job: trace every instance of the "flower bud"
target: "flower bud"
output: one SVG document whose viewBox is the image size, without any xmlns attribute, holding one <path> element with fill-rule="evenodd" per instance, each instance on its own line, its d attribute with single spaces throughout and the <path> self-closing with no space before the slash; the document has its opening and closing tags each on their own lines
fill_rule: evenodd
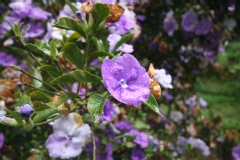
<svg viewBox="0 0 240 160">
<path fill-rule="evenodd" d="M 33 109 L 31 105 L 27 104 L 24 105 L 20 107 L 20 112 L 21 116 L 28 118 L 30 117 L 31 113 L 33 113 L 34 110 Z"/>
<path fill-rule="evenodd" d="M 14 70 L 17 71 L 21 71 L 22 70 L 21 67 L 17 66 L 12 64 L 10 67 Z"/>
</svg>

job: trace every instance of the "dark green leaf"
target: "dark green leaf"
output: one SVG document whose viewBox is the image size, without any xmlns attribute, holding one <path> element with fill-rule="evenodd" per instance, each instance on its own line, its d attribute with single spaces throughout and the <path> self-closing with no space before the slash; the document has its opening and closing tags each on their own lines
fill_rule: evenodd
<svg viewBox="0 0 240 160">
<path fill-rule="evenodd" d="M 78 47 L 75 43 L 71 42 L 68 42 L 64 44 L 63 48 L 64 52 L 64 56 L 66 57 L 74 64 L 80 69 L 83 67 L 83 55 Z"/>
<path fill-rule="evenodd" d="M 113 51 L 115 51 L 123 44 L 130 40 L 133 36 L 133 34 L 129 34 L 122 36 L 122 38 L 120 40 L 115 46 Z"/>
<path fill-rule="evenodd" d="M 114 55 L 112 53 L 101 51 L 96 51 L 91 53 L 90 53 L 89 57 L 88 62 L 89 63 L 98 58 L 99 57 L 104 57 L 109 56 L 111 59 Z"/>
<path fill-rule="evenodd" d="M 67 92 L 65 93 L 61 96 L 57 102 L 52 102 L 45 104 L 53 108 L 57 108 L 59 106 L 63 103 L 70 99 L 75 99 L 75 98 L 79 100 L 81 100 L 80 96 L 77 94 L 73 92 Z"/>
<path fill-rule="evenodd" d="M 103 44 L 95 37 L 92 38 L 92 39 L 94 43 L 97 48 L 98 51 L 104 51 L 105 50 Z"/>
<path fill-rule="evenodd" d="M 60 76 L 61 75 L 60 72 L 56 69 L 57 68 L 51 65 L 43 65 L 39 67 L 38 66 L 37 70 L 42 71 L 46 71 L 50 73 L 55 76 Z"/>
<path fill-rule="evenodd" d="M 57 78 L 50 82 L 53 85 L 68 83 L 79 82 L 83 82 L 96 83 L 100 84 L 102 83 L 101 78 L 86 71 L 80 70 L 77 70 L 73 71 L 69 73 L 63 75 Z"/>
<path fill-rule="evenodd" d="M 51 98 L 52 97 L 44 92 L 40 91 L 34 91 L 30 93 L 30 94 L 32 101 L 38 101 L 49 102 Z"/>
<path fill-rule="evenodd" d="M 54 26 L 55 27 L 61 28 L 62 29 L 71 30 L 75 31 L 81 35 L 86 38 L 86 34 L 84 30 L 84 27 L 73 19 L 65 17 L 61 17 L 58 21 Z"/>
<path fill-rule="evenodd" d="M 34 116 L 33 120 L 34 124 L 36 124 L 48 118 L 54 114 L 59 113 L 59 111 L 57 109 L 53 108 L 47 108 L 49 109 L 45 109 L 41 111 L 40 111 L 35 115 L 37 116 Z"/>
<path fill-rule="evenodd" d="M 29 65 L 32 76 L 38 79 L 39 80 L 33 79 L 32 83 L 34 87 L 39 88 L 42 86 L 42 81 L 41 83 L 42 79 L 42 78 L 41 74 L 37 71 L 39 70 L 37 70 L 32 66 Z M 39 81 L 40 79 L 41 81 Z"/>
<path fill-rule="evenodd" d="M 102 114 L 104 107 L 105 104 L 108 96 L 107 92 L 106 92 L 102 94 L 95 94 L 97 93 L 92 94 L 88 100 L 88 102 L 87 107 L 93 118 L 94 123 L 98 123 Z"/>
<path fill-rule="evenodd" d="M 156 100 L 153 95 L 150 95 L 147 101 L 142 103 L 145 105 L 150 109 L 162 117 L 164 117 L 160 112 L 158 106 L 158 104 Z"/>
<path fill-rule="evenodd" d="M 27 42 L 26 46 L 30 51 L 39 55 L 43 55 L 44 54 L 48 56 L 51 56 L 51 53 L 49 45 L 45 42 L 43 41 L 38 41 L 38 42 L 34 44 L 28 43 Z"/>
<path fill-rule="evenodd" d="M 105 21 L 105 20 L 109 15 L 110 10 L 108 6 L 102 3 L 96 3 L 92 12 L 92 16 L 94 20 L 94 23 L 93 30 L 96 30 L 99 25 L 104 21 Z"/>
<path fill-rule="evenodd" d="M 57 51 L 55 44 L 55 40 L 54 39 L 50 41 L 50 47 L 51 55 L 55 61 L 56 60 L 57 60 L 58 53 L 58 49 Z"/>
<path fill-rule="evenodd" d="M 50 108 L 49 106 L 48 106 L 44 103 L 40 101 L 34 101 L 33 103 L 33 107 L 35 112 L 38 112 L 42 110 Z"/>
</svg>

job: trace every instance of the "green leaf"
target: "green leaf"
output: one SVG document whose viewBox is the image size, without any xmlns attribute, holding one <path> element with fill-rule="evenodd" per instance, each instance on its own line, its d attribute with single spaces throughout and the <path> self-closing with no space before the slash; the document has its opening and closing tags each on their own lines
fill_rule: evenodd
<svg viewBox="0 0 240 160">
<path fill-rule="evenodd" d="M 16 112 L 6 109 L 6 112 L 12 116 L 18 123 L 19 124 L 21 125 L 22 124 L 22 120 L 24 120 L 21 116 L 19 112 Z"/>
<path fill-rule="evenodd" d="M 98 51 L 104 51 L 105 50 L 103 45 L 104 44 L 100 42 L 96 37 L 92 37 L 92 39 L 97 48 Z"/>
<path fill-rule="evenodd" d="M 50 73 L 54 76 L 58 76 L 57 77 L 61 75 L 61 74 L 54 66 L 50 65 L 43 65 L 38 67 L 37 66 L 37 70 L 42 71 L 46 71 Z"/>
<path fill-rule="evenodd" d="M 49 106 L 48 106 L 44 103 L 40 101 L 34 101 L 33 103 L 33 107 L 35 112 L 38 112 L 42 110 L 50 108 Z"/>
<path fill-rule="evenodd" d="M 156 100 L 153 95 L 150 95 L 147 101 L 142 103 L 145 105 L 146 105 L 146 106 L 157 114 L 160 115 L 163 119 L 164 117 L 160 112 L 158 106 L 158 104 Z"/>
<path fill-rule="evenodd" d="M 59 106 L 63 103 L 70 99 L 75 99 L 75 98 L 79 100 L 81 100 L 81 97 L 77 94 L 73 92 L 67 92 L 65 93 L 61 96 L 57 102 L 50 102 L 45 105 L 47 105 L 53 108 L 57 108 Z"/>
<path fill-rule="evenodd" d="M 41 91 L 34 91 L 30 93 L 30 94 L 32 101 L 38 101 L 49 102 L 51 98 L 51 96 Z"/>
<path fill-rule="evenodd" d="M 93 118 L 94 123 L 98 123 L 102 114 L 104 107 L 105 104 L 108 96 L 107 92 L 106 92 L 102 94 L 95 94 L 97 93 L 92 94 L 88 100 L 88 102 L 87 107 Z"/>
<path fill-rule="evenodd" d="M 94 20 L 94 23 L 93 30 L 96 30 L 99 25 L 104 21 L 105 21 L 105 20 L 109 15 L 110 10 L 108 6 L 102 3 L 96 3 L 92 12 L 92 16 Z"/>
<path fill-rule="evenodd" d="M 62 29 L 71 30 L 75 31 L 81 35 L 86 38 L 86 34 L 84 30 L 84 27 L 73 19 L 65 17 L 61 17 L 58 21 L 54 26 L 55 27 L 61 28 Z"/>
<path fill-rule="evenodd" d="M 51 56 L 51 53 L 50 48 L 48 44 L 49 43 L 47 43 L 43 41 L 38 41 L 38 42 L 34 44 L 30 43 L 27 43 L 25 46 L 32 52 L 37 54 L 38 55 L 44 55 Z"/>
<path fill-rule="evenodd" d="M 98 58 L 99 57 L 104 57 L 109 56 L 111 58 L 115 56 L 111 53 L 102 51 L 96 51 L 91 53 L 90 53 L 89 57 L 88 62 L 89 63 Z"/>
<path fill-rule="evenodd" d="M 80 37 L 81 39 L 81 35 L 79 33 L 75 32 L 65 41 L 68 42 L 74 42 L 78 40 Z"/>
<path fill-rule="evenodd" d="M 14 24 L 13 29 L 15 35 L 18 36 L 20 35 L 20 26 L 18 24 Z"/>
<path fill-rule="evenodd" d="M 102 84 L 101 78 L 97 76 L 86 71 L 80 70 L 76 70 L 71 72 L 70 72 L 59 77 L 50 82 L 50 84 L 55 85 L 67 83 L 80 82 L 84 82 L 95 83 Z"/>
<path fill-rule="evenodd" d="M 46 119 L 52 115 L 60 112 L 58 111 L 60 110 L 58 110 L 54 108 L 47 108 L 49 109 L 45 109 L 41 111 L 40 111 L 34 116 L 33 120 L 34 124 L 36 124 Z"/>
<path fill-rule="evenodd" d="M 83 55 L 78 47 L 75 43 L 71 42 L 68 42 L 64 44 L 63 48 L 64 52 L 64 56 L 66 57 L 74 64 L 80 69 L 83 67 Z"/>
<path fill-rule="evenodd" d="M 59 55 L 58 50 L 56 48 L 55 44 L 55 40 L 54 39 L 50 41 L 50 47 L 51 55 L 55 61 L 56 59 L 57 61 L 57 56 Z"/>
<path fill-rule="evenodd" d="M 31 73 L 33 76 L 34 77 L 38 79 L 39 79 L 39 80 L 33 79 L 32 83 L 35 88 L 40 88 L 42 85 L 42 81 L 41 83 L 42 79 L 42 76 L 41 75 L 38 71 L 38 70 L 34 68 L 34 67 L 29 65 L 29 66 Z M 41 81 L 39 81 L 40 79 Z"/>
<path fill-rule="evenodd" d="M 115 45 L 113 52 L 117 50 L 120 46 L 130 40 L 133 36 L 133 34 L 127 34 L 123 36 L 122 37 L 119 42 Z"/>
</svg>

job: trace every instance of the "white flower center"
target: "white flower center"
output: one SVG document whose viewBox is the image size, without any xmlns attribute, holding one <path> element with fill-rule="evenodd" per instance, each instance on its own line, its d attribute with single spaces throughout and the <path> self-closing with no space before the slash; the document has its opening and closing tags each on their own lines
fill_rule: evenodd
<svg viewBox="0 0 240 160">
<path fill-rule="evenodd" d="M 122 87 L 123 88 L 127 88 L 129 86 L 125 83 L 127 82 L 123 79 L 122 80 L 121 78 L 120 83 Z"/>
</svg>

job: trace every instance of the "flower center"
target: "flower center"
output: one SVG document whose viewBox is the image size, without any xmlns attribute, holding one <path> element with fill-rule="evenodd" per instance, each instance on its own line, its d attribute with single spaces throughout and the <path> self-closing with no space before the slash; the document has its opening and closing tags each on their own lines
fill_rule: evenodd
<svg viewBox="0 0 240 160">
<path fill-rule="evenodd" d="M 121 78 L 120 83 L 122 87 L 123 88 L 127 88 L 129 86 L 125 83 L 127 82 L 123 79 L 122 80 Z"/>
</svg>

